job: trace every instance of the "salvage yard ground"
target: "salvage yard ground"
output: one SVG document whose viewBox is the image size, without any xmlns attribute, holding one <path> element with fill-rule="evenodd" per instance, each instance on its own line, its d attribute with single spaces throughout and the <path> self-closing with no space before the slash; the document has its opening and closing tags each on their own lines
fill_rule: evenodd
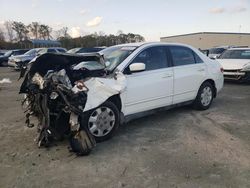
<svg viewBox="0 0 250 188">
<path fill-rule="evenodd" d="M 224 88 L 209 110 L 200 112 L 187 107 L 183 107 L 166 111 L 136 120 L 122 126 L 114 138 L 103 143 L 99 143 L 92 153 L 86 157 L 77 157 L 68 151 L 68 142 L 64 141 L 48 149 L 38 149 L 34 142 L 36 130 L 25 127 L 25 120 L 23 111 L 20 104 L 22 98 L 17 94 L 21 81 L 17 81 L 18 73 L 6 68 L 0 67 L 0 79 L 9 78 L 13 82 L 9 84 L 0 84 L 0 187 L 66 187 L 92 187 L 96 188 L 113 187 L 133 187 L 138 188 L 151 187 L 155 188 L 178 187 L 194 188 L 199 187 L 218 187 L 250 188 L 250 85 L 244 84 L 226 83 Z"/>
</svg>

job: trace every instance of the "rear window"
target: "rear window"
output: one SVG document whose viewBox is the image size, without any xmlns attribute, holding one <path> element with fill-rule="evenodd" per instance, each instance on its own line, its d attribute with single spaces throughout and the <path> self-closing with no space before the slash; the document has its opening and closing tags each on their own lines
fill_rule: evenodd
<svg viewBox="0 0 250 188">
<path fill-rule="evenodd" d="M 223 53 L 220 57 L 220 59 L 250 59 L 250 49 L 248 50 L 228 50 Z"/>
<path fill-rule="evenodd" d="M 57 51 L 64 53 L 67 51 L 64 49 L 57 49 Z"/>
</svg>

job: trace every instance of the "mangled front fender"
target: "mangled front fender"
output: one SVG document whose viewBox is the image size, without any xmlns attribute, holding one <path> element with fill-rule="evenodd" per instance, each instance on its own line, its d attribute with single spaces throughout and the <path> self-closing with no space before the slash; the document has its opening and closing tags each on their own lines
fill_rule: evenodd
<svg viewBox="0 0 250 188">
<path fill-rule="evenodd" d="M 123 92 L 126 87 L 126 78 L 123 73 L 119 72 L 117 72 L 113 77 L 107 78 L 91 78 L 91 79 L 84 82 L 85 86 L 88 88 L 87 97 L 87 101 L 84 110 L 84 112 L 92 109 L 97 107 L 103 103 L 109 98 L 112 96 Z"/>
</svg>

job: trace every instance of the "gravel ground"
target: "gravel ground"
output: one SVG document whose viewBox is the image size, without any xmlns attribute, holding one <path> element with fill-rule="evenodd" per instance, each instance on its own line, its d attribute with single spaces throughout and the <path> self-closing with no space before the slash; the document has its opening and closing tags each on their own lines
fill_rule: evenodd
<svg viewBox="0 0 250 188">
<path fill-rule="evenodd" d="M 0 67 L 0 78 L 11 78 L 12 84 L 0 84 L 0 187 L 33 187 L 86 187 L 90 188 L 117 187 L 131 187 L 140 188 L 151 187 L 155 188 L 164 187 L 183 187 L 188 188 L 205 187 L 250 188 L 250 85 L 243 84 L 227 83 L 209 110 L 200 112 L 187 107 L 183 107 L 162 112 L 150 116 L 135 120 L 121 127 L 114 138 L 103 143 L 99 143 L 92 153 L 86 157 L 77 157 L 68 151 L 68 142 L 64 141 L 48 149 L 43 148 L 39 149 L 34 142 L 36 130 L 25 127 L 25 120 L 23 111 L 20 104 L 21 96 L 17 95 L 21 81 L 17 82 L 18 74 L 7 68 Z"/>
</svg>

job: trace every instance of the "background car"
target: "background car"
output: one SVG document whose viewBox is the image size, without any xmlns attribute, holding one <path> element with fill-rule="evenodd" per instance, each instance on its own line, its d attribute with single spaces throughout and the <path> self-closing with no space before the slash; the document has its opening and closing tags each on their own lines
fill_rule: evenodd
<svg viewBox="0 0 250 188">
<path fill-rule="evenodd" d="M 21 66 L 22 65 L 27 63 L 37 56 L 42 54 L 45 53 L 49 52 L 58 53 L 62 53 L 66 52 L 66 49 L 57 47 L 53 47 L 51 48 L 35 48 L 30 50 L 24 54 L 19 56 L 15 56 L 10 58 L 9 57 L 8 66 L 13 67 L 14 67 L 15 70 L 19 70 Z"/>
<path fill-rule="evenodd" d="M 20 68 L 20 64 L 27 63 L 31 60 L 36 57 L 39 51 L 43 49 L 44 48 L 35 48 L 33 49 L 32 49 L 26 52 L 25 54 L 16 56 L 10 57 L 8 62 L 8 66 L 13 67 L 16 69 L 19 69 Z"/>
<path fill-rule="evenodd" d="M 50 47 L 52 48 L 47 48 L 41 49 L 38 53 L 38 55 L 45 53 L 65 53 L 68 51 L 64 48 L 56 47 Z"/>
<path fill-rule="evenodd" d="M 98 52 L 106 48 L 102 47 L 94 47 L 92 48 L 74 48 L 66 52 L 69 53 L 74 53 L 72 54 L 79 53 L 87 53 Z"/>
<path fill-rule="evenodd" d="M 1 56 L 0 57 L 0 66 L 6 66 L 10 57 L 13 56 L 21 55 L 27 52 L 29 49 L 18 49 L 14 50 L 10 50 L 6 52 Z"/>
<path fill-rule="evenodd" d="M 208 57 L 214 59 L 218 58 L 223 52 L 229 48 L 229 46 L 224 46 L 220 47 L 210 48 L 208 53 Z"/>
<path fill-rule="evenodd" d="M 222 66 L 224 70 L 224 75 L 225 79 L 232 80 L 246 81 L 250 81 L 250 48 L 232 48 L 227 50 L 217 59 L 217 60 Z"/>
<path fill-rule="evenodd" d="M 0 50 L 0 57 L 5 54 L 8 50 Z"/>
</svg>

